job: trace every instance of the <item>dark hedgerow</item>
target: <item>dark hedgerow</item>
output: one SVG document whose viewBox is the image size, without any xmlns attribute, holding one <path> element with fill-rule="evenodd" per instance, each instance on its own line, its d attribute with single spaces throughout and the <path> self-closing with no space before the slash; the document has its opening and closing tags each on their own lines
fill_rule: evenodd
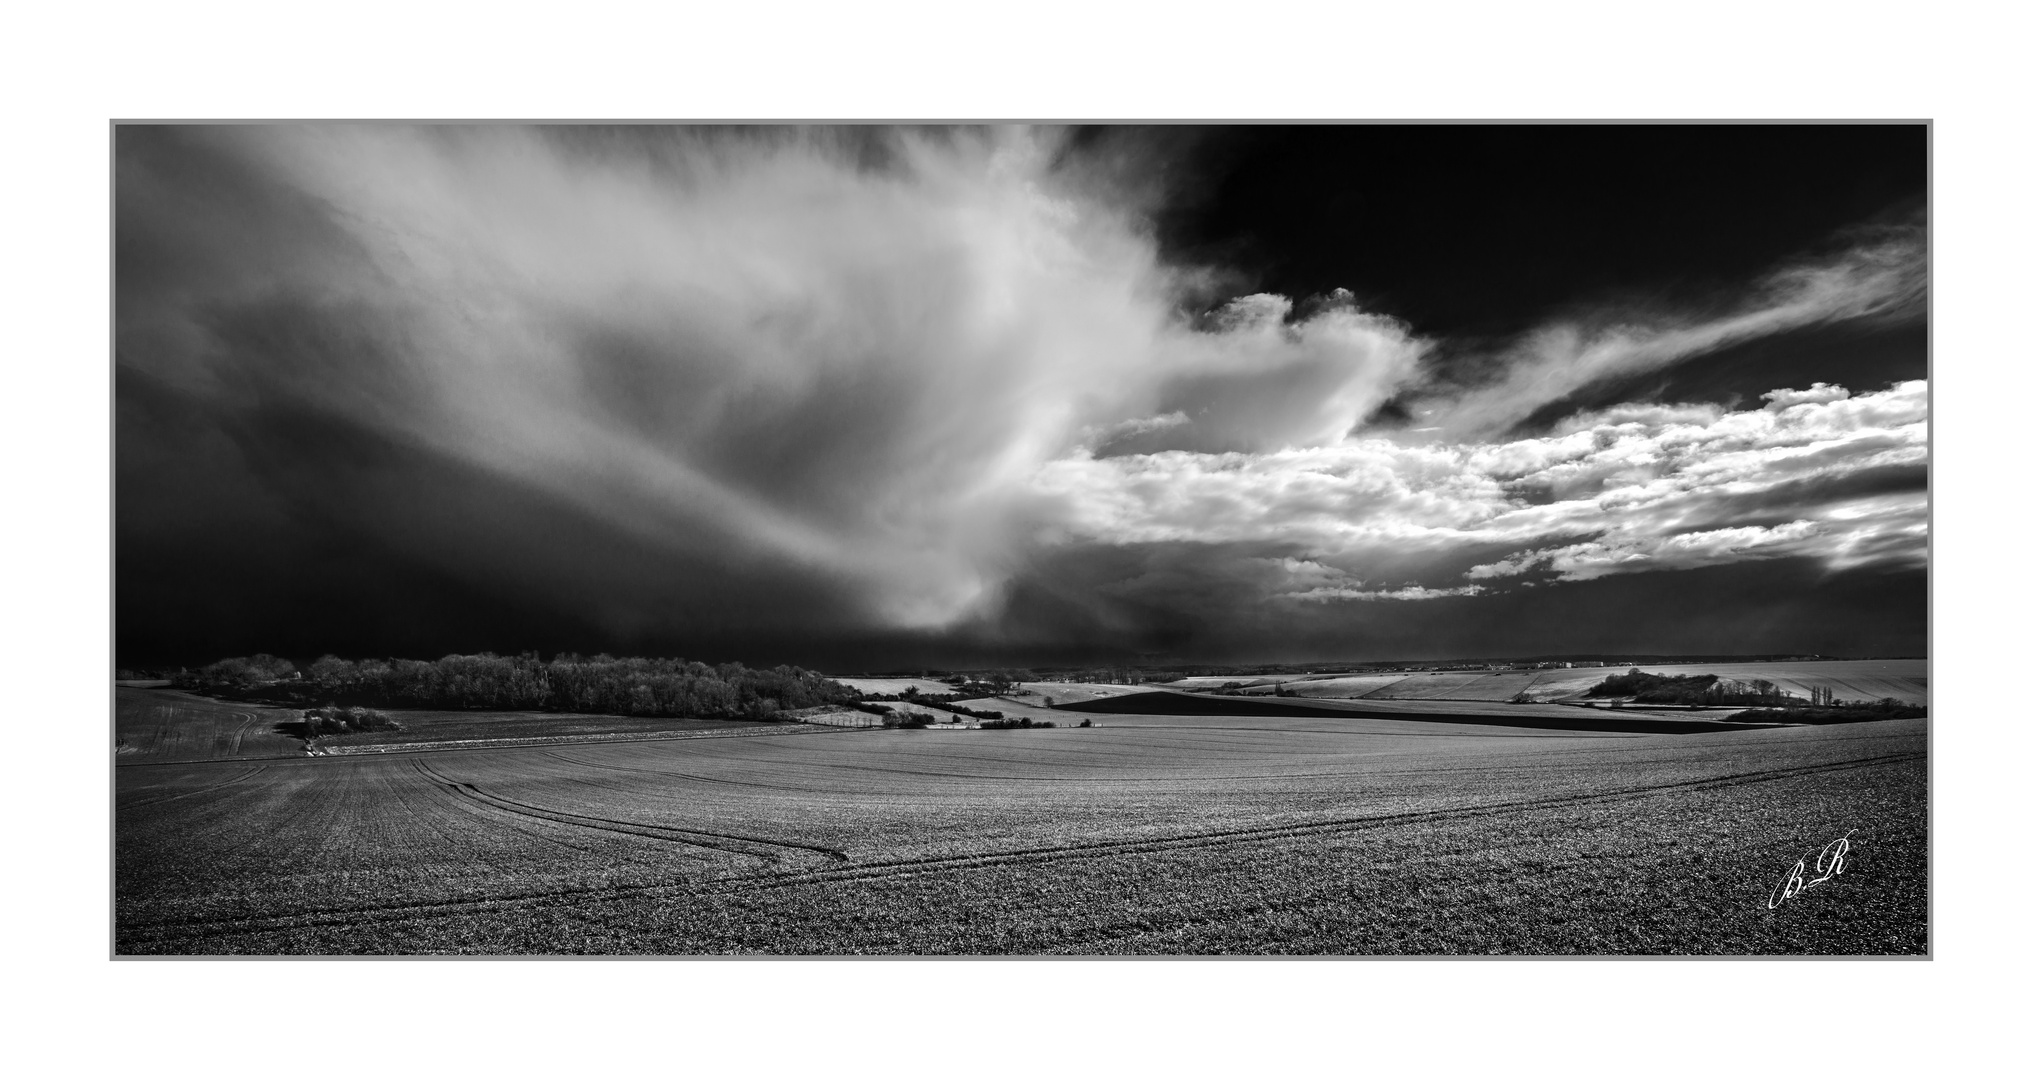
<svg viewBox="0 0 2043 1080">
<path fill-rule="evenodd" d="M 1731 722 L 1779 722 L 1803 724 L 1825 724 L 1848 723 L 1895 719 L 1910 719 L 1927 717 L 1927 708 L 1890 698 L 1874 703 L 1855 702 L 1846 705 L 1744 710 L 1725 718 Z"/>
<path fill-rule="evenodd" d="M 860 699 L 856 691 L 814 672 L 788 666 L 757 670 L 734 663 L 714 665 L 678 659 L 592 657 L 564 654 L 545 661 L 532 652 L 513 658 L 486 654 L 445 656 L 435 662 L 400 659 L 348 661 L 328 655 L 303 668 L 266 654 L 225 660 L 173 677 L 177 688 L 215 696 L 286 704 L 335 703 L 376 707 L 395 706 L 454 710 L 533 711 L 661 717 L 768 720 L 782 713 L 823 705 L 850 706 Z"/>
</svg>

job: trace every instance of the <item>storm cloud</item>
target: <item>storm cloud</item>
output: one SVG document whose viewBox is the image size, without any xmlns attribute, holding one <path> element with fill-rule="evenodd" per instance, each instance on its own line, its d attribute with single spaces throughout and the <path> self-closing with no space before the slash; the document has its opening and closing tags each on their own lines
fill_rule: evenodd
<svg viewBox="0 0 2043 1080">
<path fill-rule="evenodd" d="M 116 143 L 117 520 L 125 634 L 162 641 L 184 609 L 325 574 L 321 603 L 294 620 L 294 647 L 323 649 L 318 610 L 360 625 L 333 589 L 385 608 L 399 629 L 349 638 L 467 647 L 551 644 L 952 638 L 992 649 L 1066 641 L 1155 643 L 1170 620 L 1336 618 L 1467 602 L 1502 589 L 1566 590 L 1597 578 L 1778 560 L 1831 571 L 1920 571 L 1926 559 L 1927 384 L 1783 386 L 1750 409 L 1709 402 L 1631 402 L 1573 413 L 1528 436 L 1525 419 L 1597 382 L 1670 368 L 1731 345 L 1813 327 L 1921 317 L 1927 248 L 1919 222 L 1862 230 L 1823 253 L 1791 253 L 1712 309 L 1573 311 L 1499 343 L 1466 344 L 1372 312 L 1350 293 L 1226 295 L 1227 268 L 1173 260 L 1155 233 L 1153 191 L 1125 183 L 1126 158 L 1084 153 L 1065 132 L 1028 129 L 752 130 L 311 126 L 118 129 Z M 284 607 L 244 598 L 221 642 L 276 635 Z"/>
</svg>

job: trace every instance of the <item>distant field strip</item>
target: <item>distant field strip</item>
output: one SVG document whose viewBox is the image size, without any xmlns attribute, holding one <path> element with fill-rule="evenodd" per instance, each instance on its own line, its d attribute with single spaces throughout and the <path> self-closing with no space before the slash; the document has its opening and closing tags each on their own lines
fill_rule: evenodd
<svg viewBox="0 0 2043 1080">
<path fill-rule="evenodd" d="M 1108 700 L 1077 702 L 1056 706 L 1060 711 L 1130 715 L 1249 716 L 1309 716 L 1324 719 L 1355 718 L 1590 732 L 1622 732 L 1664 734 L 1696 734 L 1768 726 L 1689 717 L 1676 712 L 1614 711 L 1570 707 L 1538 712 L 1538 706 L 1517 706 L 1487 702 L 1468 702 L 1472 705 L 1499 705 L 1495 711 L 1402 710 L 1393 705 L 1371 707 L 1324 699 L 1219 697 L 1168 691 L 1155 691 Z"/>
</svg>

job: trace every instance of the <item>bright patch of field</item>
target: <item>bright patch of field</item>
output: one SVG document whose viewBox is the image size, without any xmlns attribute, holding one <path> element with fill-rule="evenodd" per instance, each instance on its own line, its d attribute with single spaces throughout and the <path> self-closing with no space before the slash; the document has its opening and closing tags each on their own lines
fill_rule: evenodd
<svg viewBox="0 0 2043 1080">
<path fill-rule="evenodd" d="M 1205 677 L 1188 677 L 1164 684 L 1157 684 L 1168 688 L 1197 690 L 1217 688 L 1232 683 L 1240 687 L 1277 685 L 1294 681 L 1298 677 L 1290 676 L 1207 676 Z"/>
<path fill-rule="evenodd" d="M 1043 695 L 1047 695 L 1056 701 L 1062 703 L 1078 700 L 1100 699 L 1153 690 L 1153 686 L 1063 682 L 1029 682 L 1021 685 L 1020 689 L 1030 696 L 1039 698 Z"/>
<path fill-rule="evenodd" d="M 862 694 L 875 695 L 897 695 L 912 689 L 919 693 L 938 695 L 952 693 L 956 688 L 933 679 L 917 678 L 874 678 L 835 676 L 827 677 L 850 687 Z"/>
<path fill-rule="evenodd" d="M 1363 696 L 1410 677 L 1408 673 L 1389 674 L 1345 675 L 1332 678 L 1318 678 L 1294 680 L 1285 684 L 1285 690 L 1303 697 L 1326 698 L 1351 698 Z"/>
<path fill-rule="evenodd" d="M 1368 695 L 1369 698 L 1426 699 L 1505 702 L 1524 691 L 1536 681 L 1537 672 L 1512 671 L 1508 672 L 1465 672 L 1416 675 L 1408 679 L 1388 685 Z"/>
<path fill-rule="evenodd" d="M 122 953 L 348 952 L 1219 953 L 1920 953 L 1926 948 L 1926 724 L 1922 720 L 1684 735 L 1586 734 L 1349 717 L 1093 716 L 1097 727 L 1002 731 L 817 730 L 792 738 L 713 738 L 260 762 L 142 765 L 116 769 L 116 949 Z M 1795 859 L 1853 829 L 1853 871 L 1769 913 L 1766 896 Z"/>
</svg>

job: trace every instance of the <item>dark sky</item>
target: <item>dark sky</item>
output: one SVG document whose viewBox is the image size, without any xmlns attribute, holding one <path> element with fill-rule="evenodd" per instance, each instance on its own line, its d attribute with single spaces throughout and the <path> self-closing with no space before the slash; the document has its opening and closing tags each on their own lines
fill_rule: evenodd
<svg viewBox="0 0 2043 1080">
<path fill-rule="evenodd" d="M 636 652 L 866 670 L 973 664 L 1414 658 L 1581 652 L 1923 654 L 1927 637 L 1926 129 L 1920 126 L 1758 127 L 1387 126 L 957 131 L 126 126 L 116 130 L 116 640 L 122 666 L 189 664 L 241 653 L 437 656 L 451 651 Z"/>
</svg>

